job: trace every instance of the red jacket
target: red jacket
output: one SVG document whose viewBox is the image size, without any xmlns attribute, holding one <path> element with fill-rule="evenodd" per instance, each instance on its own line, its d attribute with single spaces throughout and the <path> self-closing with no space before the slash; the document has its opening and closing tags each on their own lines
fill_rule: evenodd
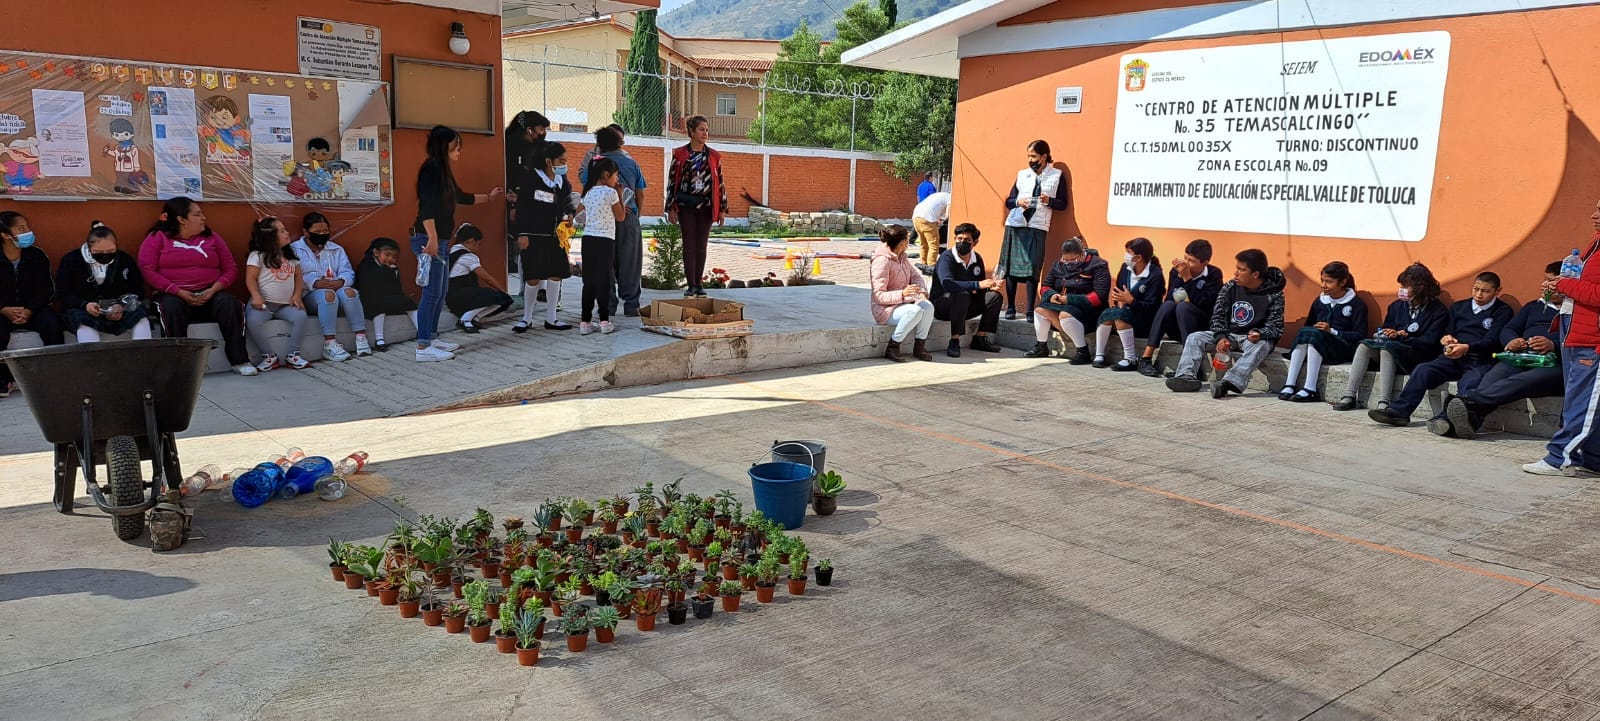
<svg viewBox="0 0 1600 721">
<path fill-rule="evenodd" d="M 1600 259 L 1595 258 L 1596 251 L 1600 248 L 1600 235 L 1597 235 L 1583 256 L 1586 260 L 1580 279 L 1564 278 L 1557 283 L 1557 290 L 1574 301 L 1571 326 L 1564 344 L 1568 347 L 1583 347 L 1600 348 Z"/>
<path fill-rule="evenodd" d="M 728 213 L 728 201 L 720 162 L 721 156 L 717 151 L 707 146 L 708 164 L 711 177 L 710 193 L 712 210 L 712 223 L 718 223 Z M 665 206 L 668 211 L 672 210 L 681 183 L 685 180 L 683 173 L 690 154 L 690 146 L 686 144 L 673 150 L 668 184 L 665 194 Z"/>
</svg>

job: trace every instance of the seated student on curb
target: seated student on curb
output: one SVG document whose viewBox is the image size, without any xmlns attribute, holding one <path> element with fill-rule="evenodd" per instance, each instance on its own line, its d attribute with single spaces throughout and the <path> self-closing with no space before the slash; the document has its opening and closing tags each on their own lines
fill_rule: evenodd
<svg viewBox="0 0 1600 721">
<path fill-rule="evenodd" d="M 982 352 L 1000 352 L 1000 348 L 990 336 L 997 331 L 1003 300 L 998 290 L 1001 281 L 988 278 L 983 258 L 975 251 L 981 234 L 975 224 L 963 223 L 955 228 L 955 244 L 937 257 L 930 299 L 934 303 L 934 319 L 949 321 L 951 325 L 951 337 L 947 347 L 948 357 L 961 356 L 960 340 L 965 331 L 967 320 L 981 316 L 979 327 L 969 347 Z"/>
<path fill-rule="evenodd" d="M 1110 292 L 1109 307 L 1102 311 L 1096 333 L 1094 368 L 1108 368 L 1105 354 L 1112 330 L 1116 330 L 1123 349 L 1123 356 L 1111 369 L 1123 372 L 1136 370 L 1135 355 L 1135 336 L 1148 336 L 1152 322 L 1165 294 L 1165 282 L 1158 259 L 1154 256 L 1153 245 L 1146 238 L 1136 238 L 1125 243 L 1124 261 Z"/>
<path fill-rule="evenodd" d="M 1554 361 L 1550 367 L 1521 367 L 1505 361 L 1496 361 L 1475 387 L 1446 397 L 1444 411 L 1426 423 L 1429 431 L 1438 435 L 1472 439 L 1481 428 L 1484 418 L 1500 406 L 1519 400 L 1549 396 L 1560 397 L 1563 393 L 1563 376 L 1556 323 L 1564 298 L 1557 291 L 1546 291 L 1541 299 L 1526 304 L 1500 333 L 1500 342 L 1506 352 L 1550 354 Z M 1544 272 L 1545 283 L 1560 278 L 1561 261 L 1549 263 Z"/>
<path fill-rule="evenodd" d="M 1195 239 L 1186 246 L 1183 257 L 1174 260 L 1166 285 L 1167 290 L 1166 299 L 1156 311 L 1147 338 L 1147 344 L 1139 361 L 1138 371 L 1142 376 L 1161 378 L 1161 370 L 1155 366 L 1155 358 L 1162 341 L 1169 338 L 1181 344 L 1191 333 L 1208 327 L 1210 313 L 1214 307 L 1216 297 L 1224 283 L 1222 270 L 1210 264 L 1213 250 L 1208 240 Z"/>
<path fill-rule="evenodd" d="M 1397 374 L 1406 374 L 1417 365 L 1435 358 L 1441 349 L 1439 341 L 1444 335 L 1449 319 L 1449 310 L 1439 300 L 1441 288 L 1429 269 L 1421 263 L 1413 263 L 1397 276 L 1397 299 L 1389 305 L 1383 323 L 1371 337 L 1363 340 L 1355 350 L 1346 391 L 1332 407 L 1338 411 L 1347 411 L 1362 407 L 1358 401 L 1359 391 L 1374 353 L 1379 356 L 1379 375 L 1372 398 L 1376 401 L 1373 407 L 1387 409 Z"/>
<path fill-rule="evenodd" d="M 483 267 L 477 251 L 483 238 L 482 231 L 469 223 L 461 223 L 455 234 L 455 247 L 449 255 L 449 282 L 447 288 L 446 303 L 451 312 L 459 317 L 457 327 L 470 334 L 478 333 L 483 323 L 507 310 L 514 302 L 500 280 Z"/>
<path fill-rule="evenodd" d="M 64 324 L 67 330 L 74 332 L 79 343 L 99 342 L 103 333 L 118 335 L 131 331 L 133 339 L 150 339 L 152 330 L 143 301 L 145 285 L 134 256 L 118 248 L 116 235 L 111 229 L 98 221 L 93 221 L 85 243 L 75 251 L 64 254 L 59 264 L 55 283 L 63 310 Z"/>
<path fill-rule="evenodd" d="M 270 216 L 255 221 L 251 231 L 245 277 L 249 298 L 245 308 L 245 325 L 247 334 L 262 354 L 255 368 L 263 373 L 285 366 L 296 370 L 308 368 L 310 364 L 300 356 L 300 346 L 308 316 L 303 305 L 303 279 L 300 273 L 297 252 L 284 225 L 276 218 Z M 265 331 L 266 324 L 275 318 L 287 321 L 291 326 L 286 358 L 282 360 L 273 352 Z"/>
<path fill-rule="evenodd" d="M 1322 364 L 1336 365 L 1349 362 L 1361 340 L 1367 337 L 1368 317 L 1366 305 L 1356 297 L 1355 280 L 1345 262 L 1333 261 L 1323 267 L 1320 274 L 1321 295 L 1311 303 L 1305 326 L 1298 331 L 1291 353 L 1286 383 L 1278 395 L 1279 400 L 1304 403 L 1321 401 L 1323 397 L 1319 384 Z M 1305 382 L 1297 387 L 1295 383 L 1303 367 Z"/>
<path fill-rule="evenodd" d="M 416 302 L 404 293 L 401 285 L 398 266 L 400 251 L 398 242 L 390 238 L 380 237 L 372 241 L 355 273 L 355 285 L 363 300 L 363 310 L 368 314 L 374 336 L 374 350 L 385 353 L 389 348 L 384 336 L 386 314 L 407 314 L 415 326 L 417 307 Z"/>
<path fill-rule="evenodd" d="M 304 216 L 302 222 L 303 236 L 293 244 L 294 254 L 298 258 L 304 283 L 303 306 L 315 309 L 324 341 L 323 355 L 326 359 L 336 362 L 348 360 L 351 355 L 336 338 L 337 317 L 342 307 L 355 336 L 355 356 L 368 356 L 373 352 L 367 338 L 366 327 L 367 318 L 359 292 L 354 286 L 355 272 L 345 250 L 331 239 L 331 225 L 323 213 L 311 212 Z"/>
<path fill-rule="evenodd" d="M 1070 365 L 1084 365 L 1091 361 L 1085 329 L 1096 324 L 1110 294 L 1111 276 L 1108 263 L 1096 255 L 1087 252 L 1080 238 L 1072 238 L 1062 243 L 1061 256 L 1044 279 L 1034 315 L 1036 342 L 1034 348 L 1027 353 L 1027 357 L 1044 357 L 1049 354 L 1048 341 L 1052 329 L 1064 333 L 1077 350 Z"/>
<path fill-rule="evenodd" d="M 1500 276 L 1492 272 L 1482 272 L 1474 280 L 1471 298 L 1452 304 L 1448 332 L 1441 340 L 1442 355 L 1418 366 L 1412 372 L 1397 398 L 1385 409 L 1371 409 L 1368 416 L 1376 422 L 1396 426 L 1408 425 L 1413 411 L 1418 407 L 1429 390 L 1455 380 L 1460 392 L 1470 391 L 1493 365 L 1492 354 L 1499 351 L 1501 330 L 1512 320 L 1513 312 L 1508 305 L 1498 300 L 1501 288 Z"/>
<path fill-rule="evenodd" d="M 1212 398 L 1224 398 L 1230 393 L 1243 393 L 1251 374 L 1269 355 L 1283 331 L 1285 277 L 1279 268 L 1269 266 L 1266 254 L 1258 249 L 1247 249 L 1237 254 L 1234 278 L 1220 290 L 1212 312 L 1209 331 L 1196 331 L 1188 337 L 1174 377 L 1166 381 L 1167 388 L 1175 392 L 1195 392 L 1201 388 L 1201 364 L 1209 347 L 1219 358 L 1229 358 L 1236 344 L 1244 354 L 1224 375 L 1212 383 Z"/>
</svg>

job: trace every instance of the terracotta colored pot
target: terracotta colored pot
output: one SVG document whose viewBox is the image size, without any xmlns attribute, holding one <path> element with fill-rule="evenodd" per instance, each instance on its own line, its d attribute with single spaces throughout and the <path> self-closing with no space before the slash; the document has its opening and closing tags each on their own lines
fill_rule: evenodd
<svg viewBox="0 0 1600 721">
<path fill-rule="evenodd" d="M 395 588 L 381 588 L 378 592 L 379 603 L 384 606 L 393 606 L 397 604 L 398 595 L 399 589 Z"/>
<path fill-rule="evenodd" d="M 688 553 L 690 544 L 687 539 L 683 538 L 676 539 L 677 553 L 682 554 Z"/>
<path fill-rule="evenodd" d="M 497 651 L 504 654 L 509 654 L 514 652 L 516 648 L 516 638 L 514 634 L 504 634 L 497 632 L 494 635 Z"/>
<path fill-rule="evenodd" d="M 480 569 L 482 577 L 487 580 L 491 580 L 496 578 L 500 575 L 502 565 L 501 560 L 492 558 L 480 564 Z"/>
<path fill-rule="evenodd" d="M 611 628 L 594 628 L 595 636 L 595 640 L 599 643 L 612 643 L 614 640 L 615 629 Z"/>
<path fill-rule="evenodd" d="M 754 590 L 757 588 L 757 576 L 752 575 L 750 576 L 741 576 L 739 579 L 743 588 L 747 591 Z"/>
<path fill-rule="evenodd" d="M 621 537 L 624 545 L 632 545 L 635 539 L 632 531 L 628 530 L 623 530 L 621 533 Z"/>
<path fill-rule="evenodd" d="M 459 579 L 454 579 L 451 584 L 452 594 L 454 598 L 459 600 L 464 598 L 463 587 L 463 582 Z"/>
<path fill-rule="evenodd" d="M 613 607 L 619 612 L 619 617 L 625 619 L 631 616 L 631 605 L 613 604 Z"/>
<path fill-rule="evenodd" d="M 595 590 L 591 582 L 585 579 L 580 586 L 580 595 L 590 596 L 595 594 Z"/>
<path fill-rule="evenodd" d="M 466 615 L 460 615 L 456 616 L 444 617 L 444 624 L 446 632 L 451 634 L 460 633 L 465 629 L 466 619 Z"/>
<path fill-rule="evenodd" d="M 419 614 L 420 601 L 412 601 L 402 601 L 398 602 L 399 611 L 401 618 L 416 618 Z"/>
<path fill-rule="evenodd" d="M 618 521 L 607 521 L 603 523 L 602 528 L 603 533 L 608 534 L 616 534 L 618 525 Z"/>
<path fill-rule="evenodd" d="M 583 652 L 587 647 L 590 635 L 586 632 L 580 635 L 569 634 L 566 636 L 567 646 L 570 652 Z"/>
<path fill-rule="evenodd" d="M 781 553 L 779 559 L 780 563 L 786 565 L 790 563 L 790 554 L 786 553 Z"/>
<path fill-rule="evenodd" d="M 548 591 L 533 590 L 529 595 L 539 598 L 546 607 L 550 606 L 552 601 L 552 593 Z M 525 597 L 518 606 L 525 605 Z"/>
<path fill-rule="evenodd" d="M 729 564 L 725 564 L 721 566 L 722 576 L 724 580 L 738 580 L 738 566 Z"/>
<path fill-rule="evenodd" d="M 344 581 L 346 566 L 335 563 L 330 563 L 330 568 L 333 578 L 336 582 L 340 581 Z"/>
<path fill-rule="evenodd" d="M 646 525 L 646 532 L 649 537 L 660 537 L 659 524 L 657 521 L 648 521 Z"/>
<path fill-rule="evenodd" d="M 554 539 L 553 535 L 547 534 L 541 534 L 536 539 L 539 546 L 545 548 L 551 547 L 553 545 Z"/>
<path fill-rule="evenodd" d="M 641 613 L 635 616 L 636 627 L 639 631 L 644 632 L 654 631 L 657 619 L 655 614 L 647 614 Z"/>
<path fill-rule="evenodd" d="M 714 572 L 714 567 L 719 563 L 718 559 L 710 556 L 704 556 L 702 559 L 702 564 L 705 571 L 710 572 Z"/>
<path fill-rule="evenodd" d="M 719 515 L 714 517 L 714 526 L 717 528 L 728 528 L 731 524 L 731 516 L 725 516 Z"/>
<path fill-rule="evenodd" d="M 343 575 L 343 580 L 347 589 L 356 590 L 362 589 L 365 579 L 359 574 L 346 571 Z"/>
<path fill-rule="evenodd" d="M 630 503 L 626 502 L 617 503 L 613 502 L 612 506 L 613 512 L 620 517 L 626 515 L 630 507 Z"/>
<path fill-rule="evenodd" d="M 510 588 L 512 581 L 510 571 L 507 570 L 503 569 L 499 573 L 499 580 L 502 588 Z"/>
<path fill-rule="evenodd" d="M 816 514 L 820 516 L 828 516 L 833 514 L 837 509 L 838 501 L 837 497 L 819 496 L 813 500 L 813 507 Z"/>
<path fill-rule="evenodd" d="M 578 543 L 582 539 L 584 528 L 583 526 L 569 527 L 565 532 L 568 543 Z"/>
<path fill-rule="evenodd" d="M 800 596 L 804 595 L 807 579 L 803 577 L 798 579 L 792 578 L 788 579 L 787 584 L 788 591 L 790 595 Z"/>
<path fill-rule="evenodd" d="M 705 546 L 701 545 L 690 545 L 686 551 L 691 561 L 702 561 L 704 557 Z"/>
<path fill-rule="evenodd" d="M 442 606 L 435 605 L 433 608 L 421 611 L 422 618 L 425 625 L 431 627 L 435 627 L 442 624 L 443 609 Z"/>
<path fill-rule="evenodd" d="M 559 617 L 563 617 L 564 605 L 561 601 L 554 601 L 550 607 L 552 608 L 554 616 Z"/>
<path fill-rule="evenodd" d="M 452 575 L 450 569 L 437 569 L 431 573 L 434 584 L 436 588 L 445 588 L 450 586 L 452 582 Z"/>
<path fill-rule="evenodd" d="M 500 615 L 499 611 L 500 603 L 486 603 L 485 606 L 486 616 L 492 620 L 498 619 Z"/>
<path fill-rule="evenodd" d="M 757 600 L 762 603 L 770 603 L 774 600 L 775 588 L 775 584 L 767 584 L 757 583 L 755 589 Z"/>
<path fill-rule="evenodd" d="M 381 579 L 368 579 L 365 584 L 368 597 L 374 597 L 379 596 L 380 592 L 387 586 L 387 583 Z"/>
<path fill-rule="evenodd" d="M 539 648 L 536 644 L 533 648 L 521 648 L 519 647 L 515 649 L 518 663 L 521 666 L 527 667 L 536 665 L 539 658 Z"/>
<path fill-rule="evenodd" d="M 468 631 L 470 639 L 475 643 L 484 643 L 488 641 L 491 635 L 492 629 L 490 624 L 486 623 L 484 625 L 478 626 L 469 626 Z"/>
<path fill-rule="evenodd" d="M 544 529 L 550 532 L 561 531 L 563 518 L 559 515 L 552 516 L 552 518 L 547 529 Z"/>
<path fill-rule="evenodd" d="M 739 607 L 741 596 L 721 596 L 722 609 L 727 612 L 737 612 Z"/>
<path fill-rule="evenodd" d="M 593 509 L 585 512 L 582 518 L 582 524 L 585 526 L 593 525 L 595 513 Z"/>
</svg>

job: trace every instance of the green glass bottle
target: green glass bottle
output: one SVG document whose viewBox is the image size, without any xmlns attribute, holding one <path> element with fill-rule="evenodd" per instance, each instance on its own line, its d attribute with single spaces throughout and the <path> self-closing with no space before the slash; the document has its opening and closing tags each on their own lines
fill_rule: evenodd
<svg viewBox="0 0 1600 721">
<path fill-rule="evenodd" d="M 1553 353 L 1517 352 L 1500 352 L 1492 355 L 1495 359 L 1512 365 L 1519 368 L 1548 368 L 1557 366 L 1557 356 Z"/>
</svg>

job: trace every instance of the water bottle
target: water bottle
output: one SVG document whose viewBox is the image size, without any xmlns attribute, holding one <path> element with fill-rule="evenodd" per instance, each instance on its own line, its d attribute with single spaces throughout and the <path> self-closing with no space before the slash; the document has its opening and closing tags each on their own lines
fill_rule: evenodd
<svg viewBox="0 0 1600 721">
<path fill-rule="evenodd" d="M 1179 286 L 1172 291 L 1172 300 L 1179 303 L 1185 303 L 1189 302 L 1189 297 L 1185 287 Z"/>
<path fill-rule="evenodd" d="M 214 464 L 204 466 L 183 480 L 180 486 L 181 497 L 191 497 L 196 496 L 209 488 L 217 487 L 221 485 L 223 478 L 220 468 Z"/>
<path fill-rule="evenodd" d="M 225 502 L 233 503 L 237 500 L 234 495 L 232 487 L 235 481 L 250 471 L 250 468 L 238 467 L 223 475 L 219 484 L 220 496 Z"/>
<path fill-rule="evenodd" d="M 314 486 L 314 491 L 318 498 L 325 501 L 336 501 L 344 496 L 347 485 L 346 479 L 335 474 L 317 480 Z"/>
<path fill-rule="evenodd" d="M 232 496 L 243 508 L 256 508 L 266 503 L 282 487 L 285 474 L 281 466 L 269 460 L 258 465 L 234 479 L 232 487 Z"/>
<path fill-rule="evenodd" d="M 314 492 L 317 481 L 333 475 L 333 463 L 325 457 L 312 456 L 303 458 L 286 469 L 284 484 L 278 489 L 279 496 L 286 499 L 292 498 L 300 494 Z"/>
<path fill-rule="evenodd" d="M 1561 262 L 1560 276 L 1564 278 L 1577 278 L 1581 276 L 1584 264 L 1579 249 L 1574 248 L 1566 258 Z"/>
<path fill-rule="evenodd" d="M 426 287 L 429 282 L 433 256 L 418 254 L 418 267 L 416 275 L 416 283 L 418 287 Z"/>
<path fill-rule="evenodd" d="M 334 475 L 346 479 L 362 471 L 369 456 L 366 452 L 358 451 L 350 454 L 334 465 Z"/>
</svg>

